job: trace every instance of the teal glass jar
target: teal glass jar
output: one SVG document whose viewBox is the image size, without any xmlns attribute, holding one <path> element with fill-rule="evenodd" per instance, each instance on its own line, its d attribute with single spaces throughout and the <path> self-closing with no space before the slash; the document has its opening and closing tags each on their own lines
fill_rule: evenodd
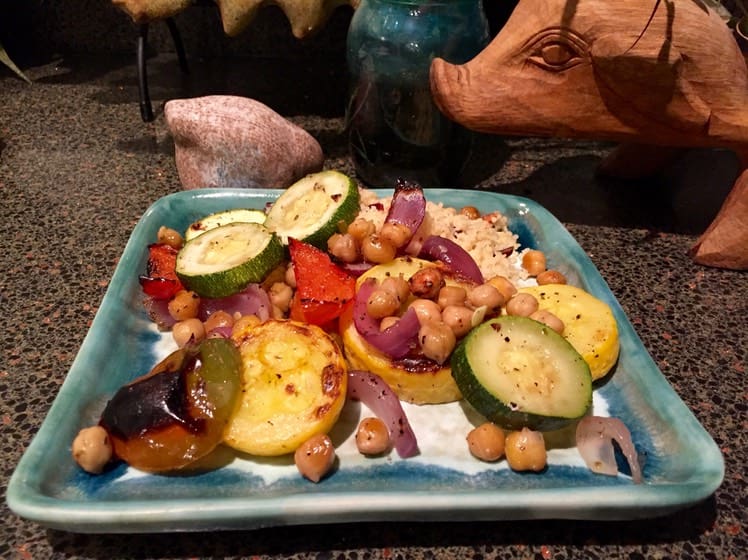
<svg viewBox="0 0 748 560">
<path fill-rule="evenodd" d="M 488 23 L 480 0 L 362 0 L 352 18 L 347 37 L 347 61 L 350 80 L 350 95 L 346 115 L 346 126 L 350 151 L 359 179 L 370 186 L 391 187 L 399 177 L 417 182 L 423 186 L 455 186 L 461 170 L 469 157 L 473 137 L 472 133 L 443 116 L 432 100 L 429 79 L 430 63 L 437 56 L 453 63 L 465 63 L 480 52 L 489 42 Z"/>
</svg>

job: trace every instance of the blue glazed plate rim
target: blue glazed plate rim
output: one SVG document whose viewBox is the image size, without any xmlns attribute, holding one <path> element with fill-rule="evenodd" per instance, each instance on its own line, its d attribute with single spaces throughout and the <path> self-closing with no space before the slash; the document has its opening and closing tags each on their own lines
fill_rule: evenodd
<svg viewBox="0 0 748 560">
<path fill-rule="evenodd" d="M 522 244 L 545 250 L 551 266 L 562 270 L 570 279 L 610 305 L 618 323 L 622 350 L 618 365 L 611 378 L 595 389 L 607 399 L 611 414 L 624 418 L 640 451 L 644 451 L 645 484 L 633 486 L 627 478 L 593 475 L 583 468 L 551 465 L 545 474 L 525 476 L 504 469 L 470 476 L 426 462 L 398 462 L 351 468 L 342 463 L 333 475 L 316 486 L 297 477 L 291 482 L 266 484 L 249 474 L 232 480 L 224 469 L 206 475 L 179 477 L 144 477 L 122 484 L 123 468 L 96 478 L 80 472 L 70 459 L 69 442 L 94 409 L 126 380 L 120 370 L 146 371 L 152 366 L 154 337 L 139 303 L 138 272 L 145 267 L 146 247 L 163 223 L 182 228 L 207 213 L 233 207 L 261 207 L 278 196 L 278 190 L 205 189 L 174 193 L 158 200 L 147 210 L 133 230 L 92 325 L 47 416 L 12 475 L 5 498 L 15 514 L 52 528 L 81 532 L 145 532 L 251 528 L 280 525 L 404 520 L 482 520 L 556 518 L 581 519 L 633 519 L 663 515 L 708 498 L 720 485 L 725 474 L 720 449 L 659 371 L 613 294 L 586 253 L 553 215 L 534 201 L 521 197 L 472 190 L 426 189 L 427 199 L 456 207 L 472 205 L 485 212 L 502 211 Z M 92 370 L 104 368 L 113 370 L 108 378 Z M 463 432 L 454 437 L 464 443 Z M 391 190 L 376 190 L 382 196 Z"/>
</svg>

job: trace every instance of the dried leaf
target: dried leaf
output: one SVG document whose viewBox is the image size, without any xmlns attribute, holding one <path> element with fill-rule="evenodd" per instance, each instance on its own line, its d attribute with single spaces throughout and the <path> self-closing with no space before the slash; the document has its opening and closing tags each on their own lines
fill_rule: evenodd
<svg viewBox="0 0 748 560">
<path fill-rule="evenodd" d="M 10 58 L 1 43 L 0 46 L 0 61 L 4 64 L 19 77 L 29 83 L 31 83 L 31 81 L 15 64 Z"/>
</svg>

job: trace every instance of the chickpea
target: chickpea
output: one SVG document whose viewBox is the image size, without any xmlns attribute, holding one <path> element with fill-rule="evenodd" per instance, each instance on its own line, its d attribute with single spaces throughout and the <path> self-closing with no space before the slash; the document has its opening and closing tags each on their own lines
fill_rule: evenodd
<svg viewBox="0 0 748 560">
<path fill-rule="evenodd" d="M 392 292 L 397 298 L 400 303 L 404 302 L 410 295 L 410 287 L 407 281 L 403 278 L 402 273 L 396 277 L 391 276 L 384 279 L 381 283 L 380 289 Z"/>
<path fill-rule="evenodd" d="M 301 475 L 313 482 L 319 482 L 331 469 L 335 460 L 335 450 L 331 440 L 326 434 L 318 434 L 308 439 L 297 448 L 294 454 L 294 458 L 296 466 Z"/>
<path fill-rule="evenodd" d="M 277 320 L 281 320 L 285 318 L 285 312 L 280 308 L 276 305 L 271 305 L 270 312 L 270 317 L 273 319 Z"/>
<path fill-rule="evenodd" d="M 531 276 L 536 276 L 546 270 L 546 261 L 544 253 L 538 250 L 527 250 L 522 257 L 522 267 L 526 269 Z"/>
<path fill-rule="evenodd" d="M 246 315 L 236 318 L 235 316 L 232 331 L 232 337 L 240 337 L 244 335 L 246 331 L 258 325 L 262 322 L 256 315 Z"/>
<path fill-rule="evenodd" d="M 418 339 L 422 352 L 426 357 L 442 365 L 449 357 L 456 345 L 456 338 L 451 328 L 442 322 L 430 322 L 421 326 L 419 330 Z"/>
<path fill-rule="evenodd" d="M 408 281 L 411 291 L 417 298 L 436 299 L 440 291 L 445 285 L 444 277 L 441 271 L 435 267 L 428 267 L 418 270 Z"/>
<path fill-rule="evenodd" d="M 359 425 L 355 437 L 356 444 L 359 452 L 365 455 L 376 455 L 381 454 L 388 450 L 390 446 L 390 440 L 389 431 L 386 425 L 381 419 L 374 417 L 368 417 L 361 420 Z"/>
<path fill-rule="evenodd" d="M 474 311 L 461 305 L 449 305 L 442 310 L 442 319 L 445 324 L 451 328 L 456 338 L 462 338 L 473 328 L 473 319 Z"/>
<path fill-rule="evenodd" d="M 376 227 L 374 223 L 369 220 L 362 218 L 356 218 L 352 223 L 348 225 L 347 232 L 350 235 L 357 241 L 359 245 L 369 236 L 376 232 Z"/>
<path fill-rule="evenodd" d="M 168 310 L 171 317 L 177 321 L 181 321 L 187 319 L 197 317 L 201 300 L 197 293 L 193 291 L 180 290 L 168 304 Z"/>
<path fill-rule="evenodd" d="M 507 302 L 512 296 L 513 296 L 517 293 L 517 289 L 512 282 L 503 276 L 495 276 L 487 281 L 501 292 Z"/>
<path fill-rule="evenodd" d="M 399 317 L 395 316 L 384 317 L 380 322 L 379 329 L 383 331 L 392 326 L 399 321 Z"/>
<path fill-rule="evenodd" d="M 365 260 L 372 263 L 380 264 L 392 261 L 396 255 L 396 249 L 390 242 L 382 238 L 376 234 L 372 234 L 364 239 L 361 244 L 361 251 Z"/>
<path fill-rule="evenodd" d="M 284 282 L 293 289 L 297 287 L 294 266 L 293 268 L 293 264 L 289 264 L 286 270 L 284 278 Z"/>
<path fill-rule="evenodd" d="M 565 326 L 562 320 L 550 311 L 542 309 L 538 309 L 528 317 L 542 323 L 543 323 L 559 334 L 563 333 Z"/>
<path fill-rule="evenodd" d="M 400 248 L 406 245 L 410 240 L 412 236 L 412 232 L 409 227 L 403 224 L 395 223 L 384 223 L 379 233 L 380 237 L 388 241 L 396 248 Z"/>
<path fill-rule="evenodd" d="M 486 311 L 488 315 L 493 315 L 497 314 L 506 302 L 504 297 L 501 292 L 490 283 L 486 283 L 472 289 L 467 296 L 467 301 L 473 308 L 486 307 Z"/>
<path fill-rule="evenodd" d="M 192 340 L 194 342 L 200 342 L 205 338 L 206 332 L 203 323 L 197 318 L 191 318 L 175 323 L 172 329 L 172 336 L 179 347 L 182 347 Z"/>
<path fill-rule="evenodd" d="M 235 320 L 233 316 L 227 312 L 222 310 L 220 310 L 213 313 L 204 321 L 203 325 L 206 332 L 210 332 L 219 328 L 232 328 L 234 324 Z"/>
<path fill-rule="evenodd" d="M 566 278 L 560 271 L 554 270 L 546 270 L 537 275 L 536 280 L 539 285 L 556 284 L 566 284 L 567 282 Z"/>
<path fill-rule="evenodd" d="M 79 432 L 72 443 L 72 455 L 77 464 L 85 471 L 93 474 L 97 474 L 101 473 L 106 465 L 112 459 L 112 446 L 108 434 L 105 429 L 100 426 L 93 426 L 84 429 Z"/>
<path fill-rule="evenodd" d="M 472 455 L 481 460 L 491 462 L 499 460 L 504 455 L 505 441 L 505 436 L 504 431 L 495 424 L 490 422 L 486 422 L 470 431 L 466 437 L 469 449 Z"/>
<path fill-rule="evenodd" d="M 457 286 L 444 286 L 439 290 L 437 302 L 443 310 L 449 306 L 464 306 L 467 296 L 467 291 L 465 288 Z"/>
<path fill-rule="evenodd" d="M 480 212 L 475 206 L 466 206 L 461 208 L 459 212 L 460 214 L 465 216 L 470 219 L 478 219 L 482 216 Z"/>
<path fill-rule="evenodd" d="M 524 293 L 517 293 L 507 302 L 506 307 L 507 314 L 511 315 L 528 317 L 533 313 L 538 310 L 539 305 L 537 299 L 530 294 Z"/>
<path fill-rule="evenodd" d="M 335 233 L 327 241 L 328 252 L 341 261 L 347 263 L 351 263 L 357 261 L 359 257 L 358 244 L 352 235 L 346 233 L 346 234 Z"/>
<path fill-rule="evenodd" d="M 287 266 L 285 263 L 277 266 L 272 269 L 262 281 L 259 286 L 267 292 L 273 284 L 277 282 L 284 282 L 287 270 Z"/>
<path fill-rule="evenodd" d="M 409 307 L 412 307 L 415 311 L 418 317 L 420 325 L 423 325 L 432 322 L 439 322 L 442 320 L 441 313 L 441 309 L 436 302 L 428 299 L 416 299 L 410 303 Z"/>
<path fill-rule="evenodd" d="M 505 452 L 508 464 L 514 471 L 525 471 L 529 470 L 537 472 L 542 470 L 546 467 L 547 455 L 543 433 L 538 431 L 533 431 L 525 427 L 520 431 L 511 432 L 506 436 L 505 445 Z"/>
<path fill-rule="evenodd" d="M 182 247 L 184 242 L 181 234 L 175 230 L 162 225 L 157 232 L 157 243 L 164 244 L 178 250 Z"/>
<path fill-rule="evenodd" d="M 277 306 L 282 312 L 288 312 L 293 294 L 292 288 L 288 285 L 282 282 L 277 282 L 272 285 L 268 291 L 268 296 L 272 305 Z"/>
<path fill-rule="evenodd" d="M 376 319 L 381 319 L 385 317 L 393 315 L 399 309 L 400 305 L 396 295 L 389 291 L 378 288 L 372 292 L 367 301 L 367 313 L 372 317 Z"/>
</svg>

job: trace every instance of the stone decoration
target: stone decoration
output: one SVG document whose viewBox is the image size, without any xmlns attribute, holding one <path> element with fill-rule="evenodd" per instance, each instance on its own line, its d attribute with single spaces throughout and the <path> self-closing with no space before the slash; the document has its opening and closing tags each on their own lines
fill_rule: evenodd
<svg viewBox="0 0 748 560">
<path fill-rule="evenodd" d="M 253 99 L 235 96 L 216 95 L 187 99 L 168 100 L 164 110 L 165 120 L 174 140 L 176 166 L 183 189 L 218 187 L 259 188 L 285 188 L 307 174 L 321 170 L 324 160 L 323 151 L 316 139 L 303 129 L 289 121 L 265 105 Z"/>
<path fill-rule="evenodd" d="M 447 116 L 470 129 L 500 135 L 567 137 L 620 141 L 623 145 L 601 166 L 605 172 L 633 178 L 662 169 L 673 158 L 673 148 L 716 147 L 733 149 L 742 160 L 743 171 L 716 217 L 691 251 L 696 263 L 727 268 L 748 269 L 748 71 L 744 57 L 725 21 L 701 2 L 694 0 L 675 2 L 640 0 L 617 2 L 594 0 L 520 0 L 503 29 L 479 55 L 464 65 L 454 65 L 437 58 L 431 65 L 431 89 L 437 105 Z"/>
</svg>

